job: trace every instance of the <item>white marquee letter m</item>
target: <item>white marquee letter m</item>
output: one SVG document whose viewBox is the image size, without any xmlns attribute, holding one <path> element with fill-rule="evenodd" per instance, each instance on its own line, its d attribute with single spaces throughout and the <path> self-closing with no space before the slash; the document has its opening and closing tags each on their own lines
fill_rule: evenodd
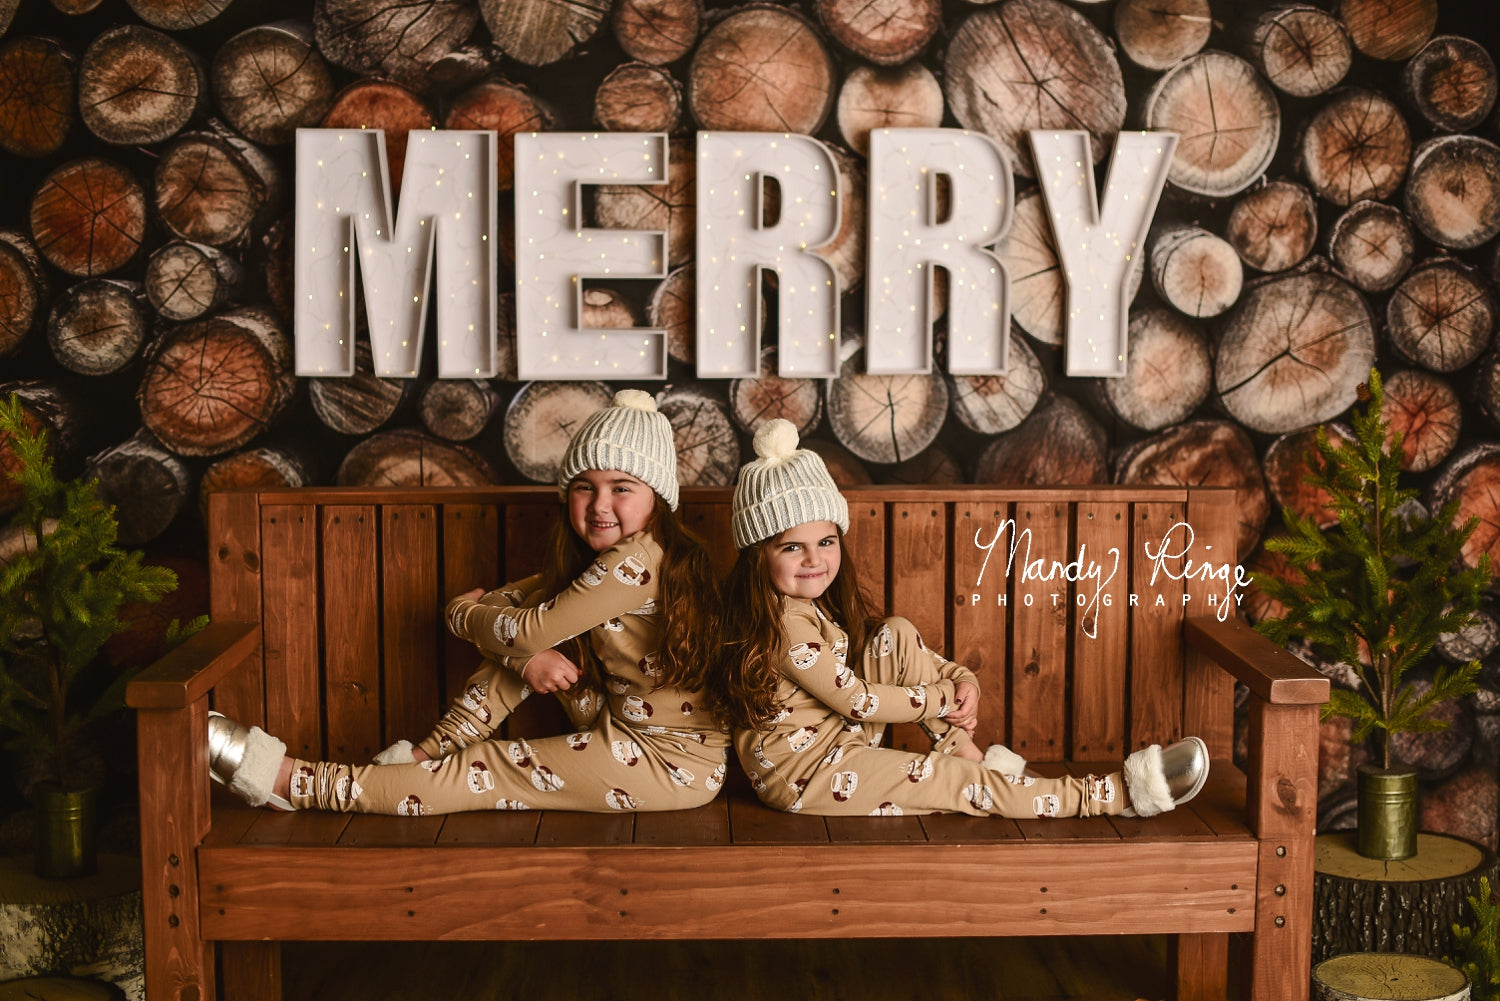
<svg viewBox="0 0 1500 1001">
<path fill-rule="evenodd" d="M 398 217 L 392 208 L 383 130 L 298 129 L 296 143 L 295 286 L 294 318 L 296 375 L 333 377 L 354 375 L 356 267 L 361 274 L 376 375 L 415 378 L 421 363 L 428 291 L 436 257 L 439 378 L 491 377 L 496 374 L 495 133 L 491 131 L 411 132 L 406 154 Z"/>
</svg>

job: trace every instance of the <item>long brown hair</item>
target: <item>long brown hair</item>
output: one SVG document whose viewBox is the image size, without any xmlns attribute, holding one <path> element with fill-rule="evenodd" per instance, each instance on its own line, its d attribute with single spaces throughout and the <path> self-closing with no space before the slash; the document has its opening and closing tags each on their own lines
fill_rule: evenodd
<svg viewBox="0 0 1500 1001">
<path fill-rule="evenodd" d="M 765 730 L 781 708 L 776 699 L 781 661 L 787 656 L 782 597 L 772 582 L 768 552 L 780 536 L 775 536 L 741 550 L 726 582 L 724 592 L 725 634 L 706 688 L 708 706 L 734 729 Z M 859 656 L 876 624 L 870 613 L 842 531 L 838 531 L 842 566 L 827 589 L 815 602 L 818 608 L 847 632 L 852 656 Z"/>
<path fill-rule="evenodd" d="M 703 544 L 658 494 L 654 496 L 654 509 L 645 528 L 663 549 L 657 602 L 662 625 L 657 664 L 660 671 L 657 687 L 676 687 L 696 691 L 704 687 L 717 650 L 720 613 L 719 587 Z M 571 527 L 565 507 L 554 525 L 549 551 L 542 570 L 542 592 L 553 597 L 571 585 L 596 556 Z M 586 684 L 598 689 L 603 679 L 590 644 L 581 636 L 571 642 Z"/>
</svg>

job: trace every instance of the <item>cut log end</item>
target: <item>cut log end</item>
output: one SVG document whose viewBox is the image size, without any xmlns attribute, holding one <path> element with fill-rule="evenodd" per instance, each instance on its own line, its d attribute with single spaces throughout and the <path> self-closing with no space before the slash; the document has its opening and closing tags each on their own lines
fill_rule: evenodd
<svg viewBox="0 0 1500 1001">
<path fill-rule="evenodd" d="M 1153 284 L 1160 296 L 1172 307 L 1189 316 L 1202 318 L 1219 315 L 1231 307 L 1242 291 L 1243 272 L 1239 256 L 1233 244 L 1199 227 L 1182 227 L 1163 232 L 1152 246 L 1150 264 Z"/>
<path fill-rule="evenodd" d="M 677 131 L 682 117 L 682 87 L 666 70 L 644 63 L 625 63 L 612 70 L 599 85 L 595 95 L 594 114 L 595 122 L 602 128 L 610 131 L 648 133 Z"/>
<path fill-rule="evenodd" d="M 1223 197 L 1241 192 L 1265 172 L 1275 154 L 1280 131 L 1280 109 L 1268 84 L 1250 63 L 1226 52 L 1209 51 L 1190 57 L 1163 75 L 1145 98 L 1144 116 L 1147 128 L 1181 133 L 1168 180 L 1183 191 L 1208 197 Z"/>
<path fill-rule="evenodd" d="M 888 376 L 862 374 L 861 354 L 857 353 L 845 361 L 839 377 L 829 384 L 827 402 L 829 424 L 840 443 L 865 461 L 881 464 L 899 463 L 915 456 L 932 444 L 943 424 L 949 405 L 949 386 L 940 374 Z"/>
<path fill-rule="evenodd" d="M 152 346 L 146 372 L 137 393 L 143 422 L 171 451 L 184 456 L 212 456 L 235 450 L 263 431 L 289 403 L 294 387 L 289 340 L 269 314 L 243 308 L 175 328 Z"/>
<path fill-rule="evenodd" d="M 123 267 L 138 252 L 146 233 L 146 205 L 144 192 L 127 168 L 105 160 L 94 158 L 70 161 L 53 170 L 42 183 L 32 201 L 30 215 L 31 230 L 37 246 L 50 263 L 69 274 L 79 277 L 102 275 Z"/>
<path fill-rule="evenodd" d="M 789 420 L 796 427 L 800 436 L 807 436 L 821 421 L 823 410 L 822 396 L 816 379 L 783 379 L 777 373 L 776 349 L 768 347 L 762 350 L 759 377 L 734 380 L 728 386 L 729 412 L 736 425 L 744 432 L 751 435 L 763 424 L 773 419 Z"/>
<path fill-rule="evenodd" d="M 790 8 L 755 5 L 728 15 L 705 34 L 694 54 L 688 73 L 689 104 L 699 127 L 707 130 L 792 132 L 810 134 L 817 132 L 833 106 L 836 72 L 830 53 L 811 24 Z"/>
<path fill-rule="evenodd" d="M 180 42 L 158 31 L 136 25 L 127 25 L 107 30 L 90 44 L 79 65 L 78 96 L 81 120 L 92 133 L 105 142 L 122 146 L 160 142 L 178 133 L 199 109 L 207 90 L 194 57 Z"/>
<path fill-rule="evenodd" d="M 1347 28 L 1355 48 L 1375 60 L 1396 61 L 1410 58 L 1429 40 L 1436 26 L 1438 14 L 1438 0 L 1339 0 L 1336 12 Z"/>
<path fill-rule="evenodd" d="M 146 337 L 149 315 L 138 284 L 97 279 L 81 283 L 70 289 L 55 303 L 47 324 L 47 338 L 53 354 L 65 368 L 83 375 L 105 375 L 121 370 L 136 357 Z"/>
<path fill-rule="evenodd" d="M 1462 423 L 1462 408 L 1457 394 L 1448 382 L 1434 374 L 1412 370 L 1394 372 L 1385 379 L 1382 417 L 1388 424 L 1388 441 L 1400 434 L 1402 441 L 1402 469 L 1412 472 L 1424 472 L 1435 468 L 1447 458 L 1457 444 Z"/>
<path fill-rule="evenodd" d="M 1442 246 L 1462 250 L 1479 246 L 1500 233 L 1500 146 L 1475 136 L 1458 135 L 1435 138 L 1423 143 L 1415 152 L 1405 192 L 1405 203 L 1408 216 L 1419 231 Z"/>
<path fill-rule="evenodd" d="M 1311 193 L 1300 185 L 1285 181 L 1274 181 L 1242 196 L 1231 212 L 1226 228 L 1226 237 L 1245 264 L 1264 272 L 1284 271 L 1304 260 L 1315 246 L 1317 233 L 1317 204 Z"/>
<path fill-rule="evenodd" d="M 0 46 L 0 149 L 17 156 L 34 158 L 48 155 L 59 149 L 66 139 L 76 114 L 75 84 L 71 59 L 55 41 L 33 37 L 8 38 Z"/>
<path fill-rule="evenodd" d="M 942 6 L 940 0 L 815 0 L 814 9 L 818 19 L 833 40 L 842 47 L 860 58 L 876 65 L 895 66 L 909 62 L 921 52 L 942 26 Z"/>
<path fill-rule="evenodd" d="M 1336 268 L 1357 287 L 1366 292 L 1386 291 L 1395 286 L 1410 269 L 1415 255 L 1415 232 L 1403 212 L 1393 206 L 1373 201 L 1362 201 L 1353 205 L 1335 221 L 1329 232 L 1329 255 Z"/>
<path fill-rule="evenodd" d="M 721 398 L 699 385 L 666 391 L 657 407 L 671 422 L 676 447 L 679 482 L 685 486 L 725 486 L 734 482 L 740 463 L 740 446 L 725 405 Z"/>
<path fill-rule="evenodd" d="M 1444 258 L 1431 261 L 1413 270 L 1391 294 L 1386 311 L 1386 328 L 1393 345 L 1404 358 L 1433 372 L 1454 372 L 1478 358 L 1490 344 L 1496 321 L 1496 302 L 1486 282 L 1475 269 L 1454 260 Z"/>
<path fill-rule="evenodd" d="M 1376 91 L 1349 89 L 1338 92 L 1313 118 L 1301 137 L 1299 148 L 1302 170 L 1317 195 L 1341 207 L 1360 200 L 1389 198 L 1399 187 L 1410 163 L 1412 147 L 1410 130 L 1394 102 Z"/>
<path fill-rule="evenodd" d="M 1114 13 L 1115 33 L 1122 49 L 1132 62 L 1147 69 L 1164 70 L 1179 61 L 1200 51 L 1208 41 L 1213 27 L 1213 17 L 1208 0 L 1119 0 Z"/>
<path fill-rule="evenodd" d="M 1160 306 L 1131 310 L 1128 333 L 1127 371 L 1123 378 L 1103 380 L 1107 400 L 1114 413 L 1129 425 L 1148 430 L 1158 430 L 1186 419 L 1208 396 L 1212 386 L 1212 368 L 1208 341 L 1190 320 Z"/>
<path fill-rule="evenodd" d="M 654 65 L 664 65 L 675 61 L 688 53 L 696 42 L 703 18 L 702 0 L 617 0 L 612 11 L 612 29 L 621 47 L 631 58 Z"/>
<path fill-rule="evenodd" d="M 846 144 L 864 156 L 868 156 L 870 131 L 881 128 L 936 128 L 942 123 L 945 102 L 941 87 L 936 78 L 921 62 L 914 61 L 900 67 L 887 68 L 859 65 L 849 72 L 839 92 L 836 115 L 839 132 Z"/>
<path fill-rule="evenodd" d="M 1446 35 L 1432 38 L 1405 66 L 1402 73 L 1402 92 L 1407 101 L 1434 128 L 1443 132 L 1462 132 L 1478 126 L 1494 107 L 1497 95 L 1496 69 L 1492 58 L 1485 48 L 1472 40 L 1458 36 Z"/>
<path fill-rule="evenodd" d="M 340 486 L 393 487 L 428 487 L 479 486 L 496 482 L 494 471 L 477 452 L 456 443 L 443 442 L 417 431 L 405 429 L 377 434 L 359 443 L 347 453 L 336 474 L 336 483 Z"/>
<path fill-rule="evenodd" d="M 991 135 L 1007 153 L 1017 174 L 1036 176 L 1027 134 L 1032 129 L 1082 129 L 1090 132 L 1095 163 L 1102 159 L 1125 120 L 1126 96 L 1121 70 L 1107 39 L 1086 17 L 1056 0 L 1013 0 L 977 11 L 960 24 L 948 44 L 944 65 L 944 87 L 951 110 L 961 125 Z"/>
<path fill-rule="evenodd" d="M 252 142 L 275 145 L 291 142 L 298 127 L 316 127 L 332 104 L 335 89 L 329 66 L 315 47 L 309 33 L 283 23 L 250 28 L 232 37 L 216 52 L 211 71 L 213 90 L 220 109 L 233 127 Z"/>
<path fill-rule="evenodd" d="M 1335 418 L 1355 402 L 1356 387 L 1366 379 L 1375 360 L 1374 317 L 1366 300 L 1354 287 L 1334 275 L 1312 270 L 1271 278 L 1247 290 L 1225 320 L 1215 361 L 1215 385 L 1225 409 L 1238 421 L 1253 430 L 1277 434 Z"/>
<path fill-rule="evenodd" d="M 1352 60 L 1352 44 L 1347 31 L 1338 18 L 1316 7 L 1298 5 L 1272 9 L 1262 14 L 1255 23 L 1249 48 L 1252 61 L 1276 88 L 1294 97 L 1309 97 L 1326 92 L 1340 82 L 1349 70 Z"/>
</svg>

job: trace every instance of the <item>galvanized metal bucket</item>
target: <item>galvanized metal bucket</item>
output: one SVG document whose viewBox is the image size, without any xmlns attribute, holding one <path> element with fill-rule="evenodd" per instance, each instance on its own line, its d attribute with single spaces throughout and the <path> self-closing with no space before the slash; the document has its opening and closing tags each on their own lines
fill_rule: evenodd
<svg viewBox="0 0 1500 1001">
<path fill-rule="evenodd" d="M 1358 854 L 1368 858 L 1394 860 L 1408 858 L 1416 854 L 1417 838 L 1417 775 L 1414 769 L 1403 767 L 1387 769 L 1368 764 L 1359 766 L 1357 778 Z"/>
<path fill-rule="evenodd" d="M 66 790 L 50 782 L 37 785 L 34 793 L 37 807 L 35 873 L 43 878 L 72 878 L 93 875 L 97 864 L 97 789 Z"/>
</svg>

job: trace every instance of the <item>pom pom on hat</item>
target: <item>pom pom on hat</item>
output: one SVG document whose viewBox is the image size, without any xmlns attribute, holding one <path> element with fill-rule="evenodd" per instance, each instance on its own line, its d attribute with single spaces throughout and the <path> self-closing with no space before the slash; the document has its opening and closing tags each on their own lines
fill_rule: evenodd
<svg viewBox="0 0 1500 1001">
<path fill-rule="evenodd" d="M 764 424 L 756 431 L 753 441 L 753 447 L 755 454 L 768 463 L 785 461 L 797 453 L 800 438 L 796 428 L 790 421 L 780 418 L 776 418 Z"/>
<path fill-rule="evenodd" d="M 613 407 L 628 407 L 649 412 L 657 412 L 656 401 L 650 394 L 638 389 L 625 389 L 617 391 L 613 399 Z"/>
<path fill-rule="evenodd" d="M 849 526 L 847 504 L 817 452 L 799 448 L 799 435 L 795 425 L 783 419 L 773 419 L 757 429 L 752 443 L 758 458 L 747 463 L 740 471 L 732 502 L 732 529 L 736 546 L 740 550 L 807 522 L 830 521 L 846 532 Z"/>
<path fill-rule="evenodd" d="M 568 486 L 575 477 L 587 470 L 618 470 L 635 477 L 650 486 L 673 510 L 677 510 L 679 497 L 675 436 L 669 419 L 658 411 L 655 400 L 649 393 L 636 389 L 622 389 L 615 394 L 612 406 L 603 408 L 585 419 L 570 441 L 558 469 L 557 480 L 560 497 L 566 498 Z"/>
</svg>

